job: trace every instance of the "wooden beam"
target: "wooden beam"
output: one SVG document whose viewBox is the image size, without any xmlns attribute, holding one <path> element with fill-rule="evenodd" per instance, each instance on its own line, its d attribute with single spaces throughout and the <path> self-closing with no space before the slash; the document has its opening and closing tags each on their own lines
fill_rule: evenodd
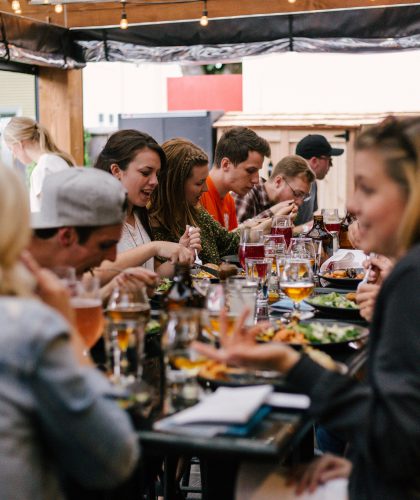
<svg viewBox="0 0 420 500">
<path fill-rule="evenodd" d="M 84 161 L 83 113 L 83 101 L 82 70 L 65 70 L 54 68 L 39 67 L 39 120 L 51 133 L 58 146 L 65 151 L 72 154 L 75 160 L 77 165 L 83 165 Z"/>
<path fill-rule="evenodd" d="M 286 0 L 207 0 L 208 19 L 220 17 L 230 17 L 311 11 L 387 6 L 409 4 L 420 4 L 419 0 L 407 0 L 403 1 L 393 0 L 295 0 L 295 4 Z M 106 26 L 119 24 L 121 10 L 120 1 L 108 3 L 73 3 L 65 5 L 65 12 L 56 15 L 53 5 L 36 5 L 28 4 L 26 0 L 21 0 L 22 11 L 24 16 L 69 27 Z M 130 23 L 153 23 L 194 19 L 200 19 L 202 12 L 203 4 L 201 0 L 189 3 L 156 4 L 157 0 L 127 0 L 127 14 Z M 0 2 L 0 9 L 11 12 L 10 2 Z M 60 0 L 49 0 L 56 3 Z"/>
</svg>

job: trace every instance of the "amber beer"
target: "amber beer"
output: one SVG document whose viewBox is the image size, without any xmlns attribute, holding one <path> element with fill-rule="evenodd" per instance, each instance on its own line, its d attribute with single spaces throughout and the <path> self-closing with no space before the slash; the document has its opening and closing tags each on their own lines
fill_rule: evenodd
<svg viewBox="0 0 420 500">
<path fill-rule="evenodd" d="M 207 363 L 208 359 L 196 354 L 192 356 L 187 357 L 185 351 L 181 351 L 183 352 L 178 354 L 176 352 L 172 354 L 168 357 L 171 367 L 178 370 L 182 370 L 190 373 L 195 374 L 199 371 L 200 367 Z"/>
<path fill-rule="evenodd" d="M 145 304 L 136 304 L 132 306 L 123 306 L 116 308 L 107 310 L 106 312 L 107 316 L 115 326 L 117 333 L 117 337 L 118 345 L 122 352 L 126 352 L 130 344 L 130 339 L 135 327 L 135 323 L 139 322 L 145 325 L 150 320 L 150 308 Z"/>
<path fill-rule="evenodd" d="M 305 282 L 286 282 L 281 284 L 281 289 L 285 294 L 288 297 L 295 302 L 299 302 L 304 299 L 311 295 L 314 288 L 314 284 Z"/>
<path fill-rule="evenodd" d="M 75 313 L 77 329 L 84 340 L 88 348 L 90 348 L 94 345 L 101 335 L 104 327 L 104 320 L 102 310 L 102 304 L 100 299 L 92 298 L 74 297 L 70 299 L 72 307 Z"/>
<path fill-rule="evenodd" d="M 235 322 L 238 317 L 237 315 L 227 314 L 226 317 L 226 334 L 230 336 L 233 332 L 235 324 Z M 213 332 L 220 333 L 220 314 L 215 314 L 213 315 L 209 315 L 209 320 L 211 328 Z"/>
</svg>

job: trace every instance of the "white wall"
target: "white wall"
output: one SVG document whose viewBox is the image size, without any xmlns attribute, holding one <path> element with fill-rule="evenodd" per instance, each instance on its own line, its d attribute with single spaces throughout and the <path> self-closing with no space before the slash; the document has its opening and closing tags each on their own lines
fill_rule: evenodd
<svg viewBox="0 0 420 500">
<path fill-rule="evenodd" d="M 136 64 L 111 62 L 106 63 L 89 63 L 83 71 L 83 80 L 84 124 L 85 128 L 96 127 L 106 127 L 111 125 L 109 118 L 110 113 L 114 116 L 114 126 L 117 126 L 117 113 L 140 113 L 163 112 L 167 111 L 167 98 L 166 81 L 168 77 L 182 76 L 180 66 L 176 64 Z M 99 113 L 104 113 L 104 121 L 99 123 Z"/>
<path fill-rule="evenodd" d="M 406 51 L 404 52 L 369 54 L 314 54 L 292 53 L 277 54 L 248 58 L 243 61 L 243 111 L 249 113 L 302 113 L 361 112 L 420 111 L 420 51 Z"/>
</svg>

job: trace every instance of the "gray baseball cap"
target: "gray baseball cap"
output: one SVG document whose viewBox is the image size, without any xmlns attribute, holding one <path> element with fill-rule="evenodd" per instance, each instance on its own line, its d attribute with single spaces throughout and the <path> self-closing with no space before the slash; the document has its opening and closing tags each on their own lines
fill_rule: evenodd
<svg viewBox="0 0 420 500">
<path fill-rule="evenodd" d="M 46 176 L 42 188 L 41 212 L 32 213 L 32 229 L 45 229 L 69 226 L 83 226 L 87 227 L 115 225 L 123 222 L 125 216 L 126 192 L 119 181 L 110 174 L 97 169 L 86 167 L 71 167 L 62 171 Z"/>
</svg>

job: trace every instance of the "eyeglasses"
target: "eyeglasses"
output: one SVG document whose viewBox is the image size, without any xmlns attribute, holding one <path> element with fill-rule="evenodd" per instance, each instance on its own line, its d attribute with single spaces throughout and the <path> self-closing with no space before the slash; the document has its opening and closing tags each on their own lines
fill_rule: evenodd
<svg viewBox="0 0 420 500">
<path fill-rule="evenodd" d="M 332 158 L 331 156 L 327 156 L 323 155 L 318 158 L 327 160 L 329 165 L 331 166 L 333 163 Z"/>
<path fill-rule="evenodd" d="M 291 185 L 289 184 L 285 178 L 283 178 L 285 182 L 290 189 L 294 197 L 298 199 L 302 199 L 305 202 L 309 201 L 311 199 L 311 195 L 310 193 L 306 193 L 301 191 L 297 191 L 293 189 Z"/>
</svg>

